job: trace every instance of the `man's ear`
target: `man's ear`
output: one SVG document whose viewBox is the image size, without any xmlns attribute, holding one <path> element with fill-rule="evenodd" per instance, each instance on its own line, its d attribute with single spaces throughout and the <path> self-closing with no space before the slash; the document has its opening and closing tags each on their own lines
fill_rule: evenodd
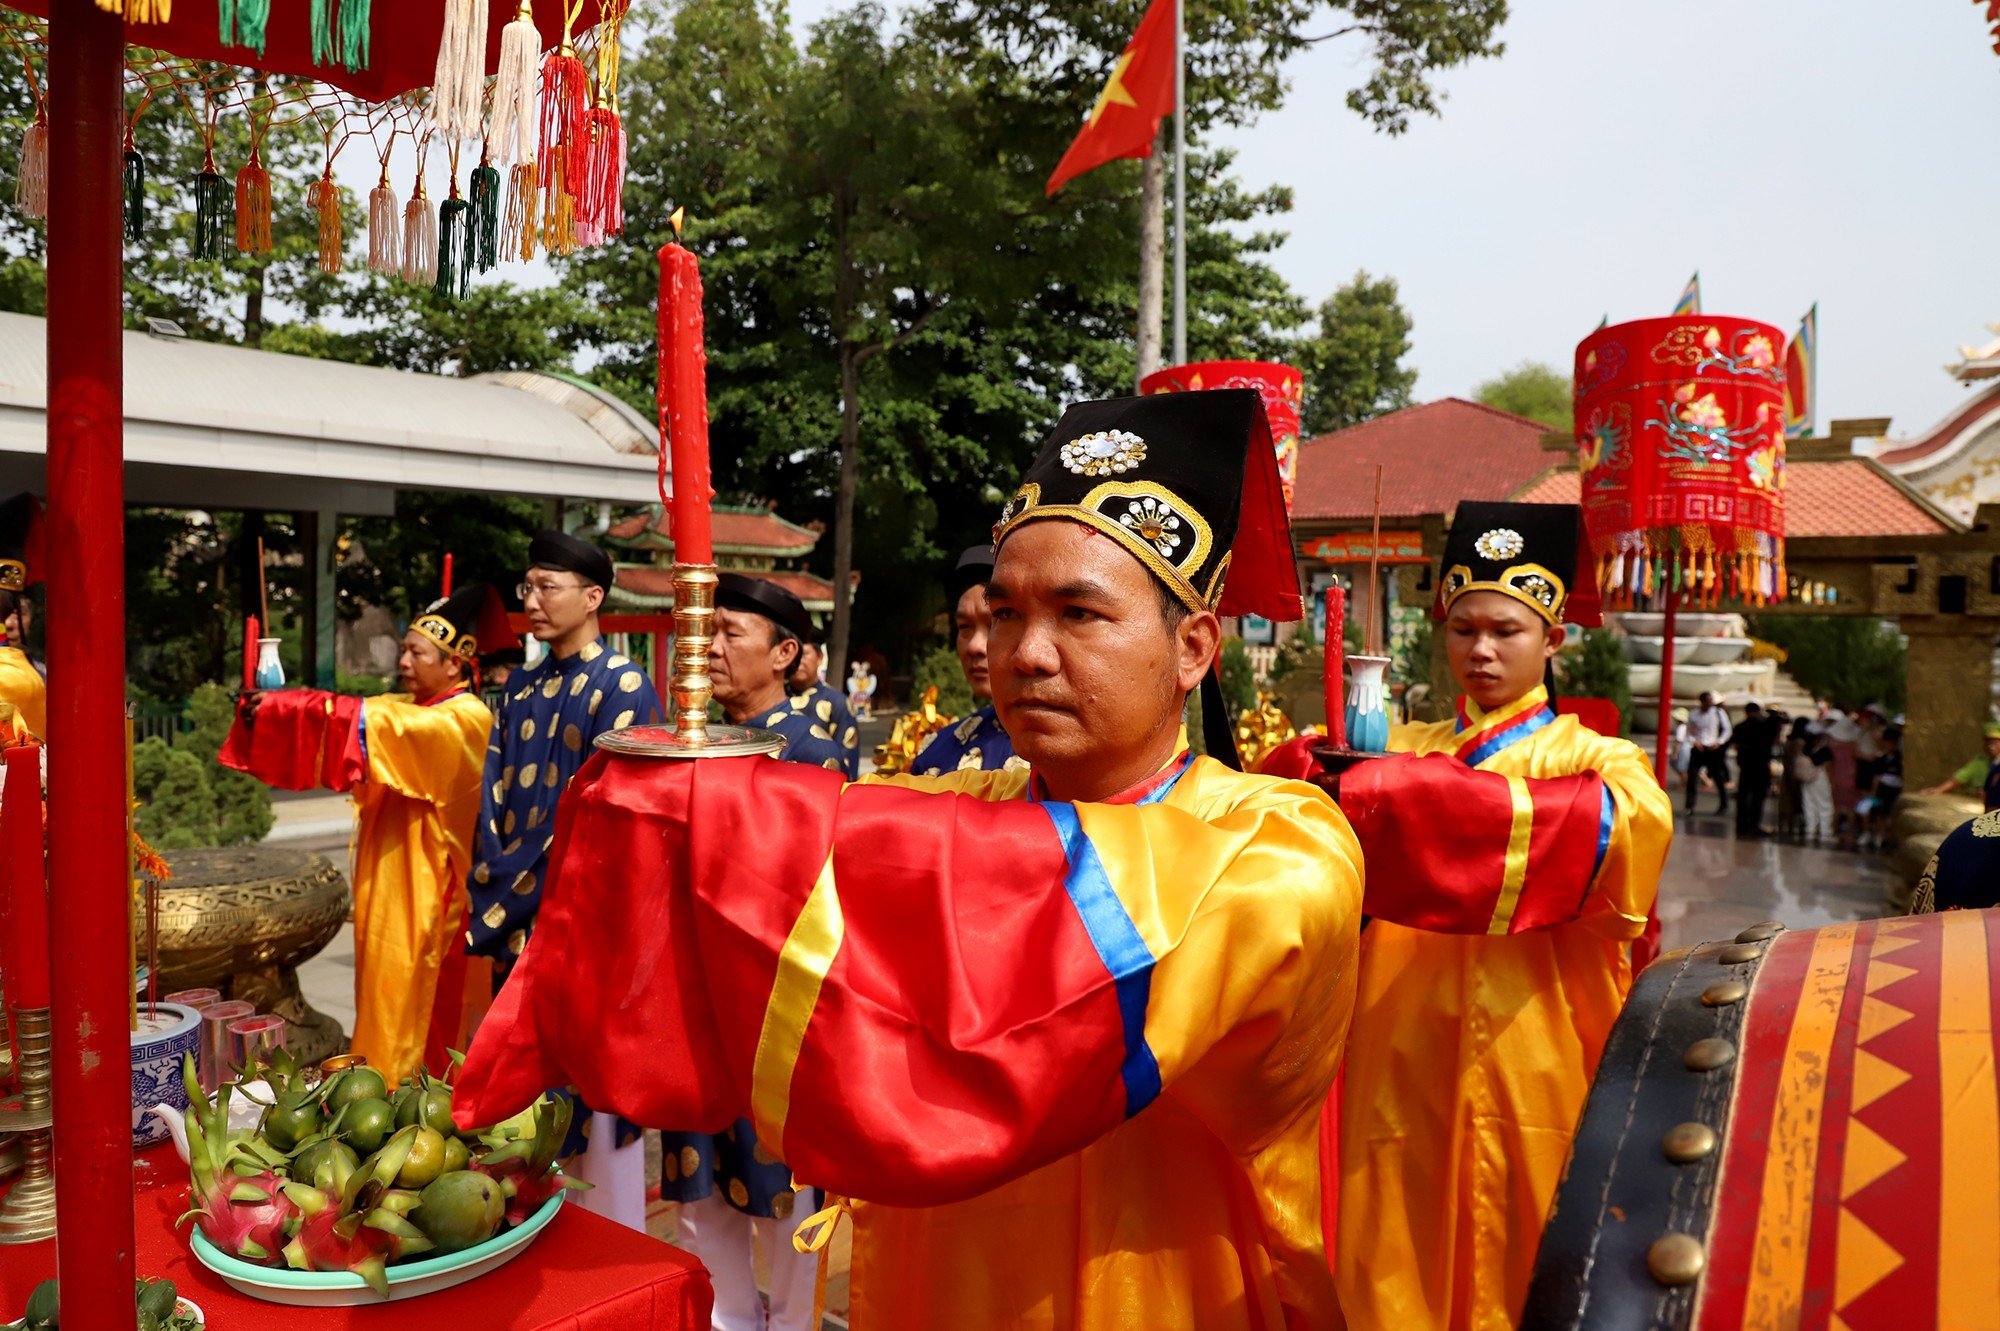
<svg viewBox="0 0 2000 1331">
<path fill-rule="evenodd" d="M 1546 659 L 1552 658 L 1561 650 L 1567 639 L 1567 630 L 1565 625 L 1558 623 L 1550 627 L 1547 631 L 1544 654 Z"/>
<path fill-rule="evenodd" d="M 587 611 L 594 613 L 600 609 L 606 596 L 606 589 L 596 584 L 590 584 L 586 589 Z"/>
<path fill-rule="evenodd" d="M 1175 633 L 1178 652 L 1177 683 L 1182 690 L 1190 692 L 1199 687 L 1202 677 L 1212 669 L 1218 652 L 1222 635 L 1220 621 L 1211 611 L 1201 611 L 1189 615 L 1180 623 Z"/>
</svg>

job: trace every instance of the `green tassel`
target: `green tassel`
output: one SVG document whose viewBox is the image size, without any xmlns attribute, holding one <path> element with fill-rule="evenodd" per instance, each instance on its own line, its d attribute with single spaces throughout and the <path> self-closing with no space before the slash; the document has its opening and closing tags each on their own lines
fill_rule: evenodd
<svg viewBox="0 0 2000 1331">
<path fill-rule="evenodd" d="M 335 29 L 332 11 L 335 0 L 311 0 L 310 11 L 311 57 L 313 65 L 324 65 L 332 62 L 336 56 Z"/>
<path fill-rule="evenodd" d="M 472 242 L 468 204 L 463 198 L 449 198 L 440 205 L 438 223 L 439 253 L 435 291 L 446 298 L 463 298 L 468 292 Z"/>
<path fill-rule="evenodd" d="M 124 172 L 124 237 L 129 243 L 139 243 L 144 237 L 146 197 L 145 186 L 145 161 L 137 151 L 128 148 L 123 154 Z"/>
<path fill-rule="evenodd" d="M 471 174 L 470 195 L 473 218 L 473 267 L 480 272 L 490 271 L 496 266 L 498 259 L 500 216 L 500 177 L 496 168 L 483 164 Z"/>
<path fill-rule="evenodd" d="M 368 69 L 370 61 L 370 14 L 371 0 L 341 0 L 339 15 L 340 33 L 340 63 L 351 72 Z"/>
<path fill-rule="evenodd" d="M 234 191 L 218 172 L 205 170 L 197 176 L 195 184 L 196 206 L 194 253 L 195 259 L 218 260 L 224 256 L 225 240 L 233 236 L 233 213 Z"/>
<path fill-rule="evenodd" d="M 251 48 L 261 57 L 265 51 L 271 0 L 218 0 L 218 33 L 223 43 Z"/>
</svg>

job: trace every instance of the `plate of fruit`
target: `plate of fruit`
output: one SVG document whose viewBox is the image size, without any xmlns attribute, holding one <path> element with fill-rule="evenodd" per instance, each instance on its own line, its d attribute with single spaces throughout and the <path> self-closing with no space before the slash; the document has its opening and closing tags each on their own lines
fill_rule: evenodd
<svg viewBox="0 0 2000 1331">
<path fill-rule="evenodd" d="M 255 1130 L 229 1129 L 230 1084 L 211 1101 L 201 1092 L 191 1059 L 183 1068 L 191 1105 L 186 1122 L 191 1184 L 194 1258 L 250 1297 L 303 1306 L 343 1306 L 406 1298 L 462 1284 L 513 1259 L 554 1219 L 567 1189 L 582 1186 L 554 1168 L 573 1113 L 568 1099 L 547 1097 L 514 1118 L 477 1133 L 458 1133 L 451 1119 L 451 1087 L 420 1072 L 392 1092 L 379 1072 L 365 1066 L 349 1068 L 311 1086 L 280 1050 L 276 1063 L 259 1070 L 274 1093 Z"/>
<path fill-rule="evenodd" d="M 200 1331 L 205 1325 L 205 1316 L 198 1305 L 179 1295 L 173 1281 L 140 1279 L 135 1282 L 136 1324 L 138 1331 Z M 57 1331 L 62 1326 L 58 1280 L 50 1279 L 41 1283 L 31 1294 L 21 1319 L 5 1324 L 6 1331 Z"/>
</svg>

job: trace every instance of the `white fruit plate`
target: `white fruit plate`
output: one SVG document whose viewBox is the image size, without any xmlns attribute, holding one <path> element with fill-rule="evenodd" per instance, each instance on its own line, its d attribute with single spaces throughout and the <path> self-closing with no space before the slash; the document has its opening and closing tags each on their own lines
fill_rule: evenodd
<svg viewBox="0 0 2000 1331">
<path fill-rule="evenodd" d="M 241 1293 L 270 1302 L 299 1306 L 334 1307 L 378 1304 L 384 1301 L 357 1275 L 347 1272 L 305 1272 L 254 1265 L 223 1254 L 196 1229 L 191 1244 L 196 1259 Z M 394 1264 L 387 1268 L 388 1301 L 397 1301 L 443 1290 L 476 1279 L 513 1259 L 548 1225 L 563 1202 L 564 1190 L 559 1190 L 525 1221 L 485 1242 L 457 1253 Z"/>
</svg>

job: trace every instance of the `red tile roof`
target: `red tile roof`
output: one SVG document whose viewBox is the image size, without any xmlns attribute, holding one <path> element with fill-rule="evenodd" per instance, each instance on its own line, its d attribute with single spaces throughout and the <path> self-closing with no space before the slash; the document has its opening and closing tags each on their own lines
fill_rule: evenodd
<svg viewBox="0 0 2000 1331">
<path fill-rule="evenodd" d="M 615 575 L 615 588 L 634 595 L 670 601 L 672 597 L 671 570 L 663 567 L 617 565 Z M 769 581 L 791 592 L 810 608 L 831 606 L 834 596 L 831 582 L 809 573 L 794 571 L 766 571 L 749 574 Z"/>
<path fill-rule="evenodd" d="M 1857 458 L 1795 460 L 1786 467 L 1787 537 L 1816 538 L 1941 535 L 1953 530 L 1896 478 L 1869 459 Z M 1578 503 L 1579 477 L 1573 467 L 1552 468 L 1510 497 L 1521 502 Z"/>
<path fill-rule="evenodd" d="M 1452 512 L 1460 500 L 1502 500 L 1549 466 L 1553 455 L 1540 446 L 1548 425 L 1461 398 L 1447 398 L 1392 413 L 1301 443 L 1293 510 L 1294 521 L 1366 519 L 1373 513 L 1375 465 L 1383 467 L 1382 515 L 1402 520 Z"/>
<path fill-rule="evenodd" d="M 718 508 L 712 515 L 712 536 L 714 545 L 720 549 L 777 553 L 790 556 L 806 553 L 817 544 L 819 533 L 796 525 L 766 510 L 747 511 Z M 606 534 L 619 541 L 671 546 L 666 510 L 662 508 L 627 518 L 611 526 Z"/>
</svg>

